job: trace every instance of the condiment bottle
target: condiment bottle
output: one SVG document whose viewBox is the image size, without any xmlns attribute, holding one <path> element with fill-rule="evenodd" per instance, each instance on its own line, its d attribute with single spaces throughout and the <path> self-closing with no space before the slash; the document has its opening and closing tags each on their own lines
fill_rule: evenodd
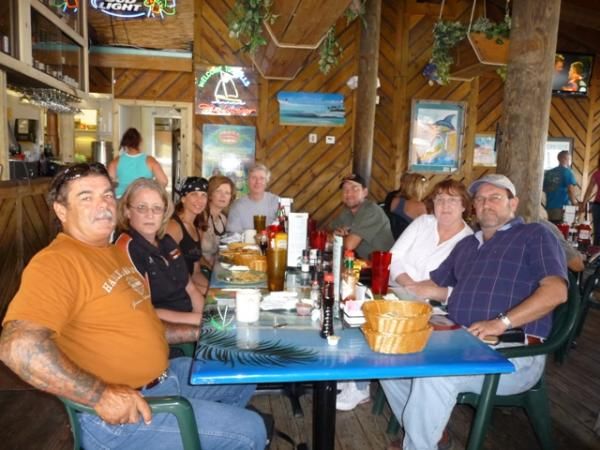
<svg viewBox="0 0 600 450">
<path fill-rule="evenodd" d="M 321 323 L 321 328 L 320 335 L 323 339 L 329 336 L 334 335 L 333 320 L 334 294 L 334 282 L 332 273 L 327 273 L 324 277 L 324 284 L 322 294 L 322 309 L 323 313 Z"/>
</svg>

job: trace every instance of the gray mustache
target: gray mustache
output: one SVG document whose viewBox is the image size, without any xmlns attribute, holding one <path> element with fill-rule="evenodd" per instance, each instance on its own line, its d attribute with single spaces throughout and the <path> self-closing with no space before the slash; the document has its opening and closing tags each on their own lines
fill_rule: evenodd
<svg viewBox="0 0 600 450">
<path fill-rule="evenodd" d="M 103 220 L 108 219 L 112 220 L 114 216 L 112 212 L 108 210 L 104 210 L 95 216 L 94 220 Z"/>
</svg>

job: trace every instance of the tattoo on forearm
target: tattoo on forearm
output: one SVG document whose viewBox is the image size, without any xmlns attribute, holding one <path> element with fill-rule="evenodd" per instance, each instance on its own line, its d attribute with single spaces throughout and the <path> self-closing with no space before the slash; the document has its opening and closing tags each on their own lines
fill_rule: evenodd
<svg viewBox="0 0 600 450">
<path fill-rule="evenodd" d="M 188 342 L 197 342 L 199 335 L 199 327 L 194 325 L 181 324 L 177 324 L 169 322 L 163 321 L 165 327 L 166 333 L 167 343 L 174 344 Z"/>
<path fill-rule="evenodd" d="M 53 394 L 64 396 L 78 402 L 93 406 L 98 402 L 106 386 L 102 381 L 78 367 L 65 355 L 60 351 L 54 340 L 55 333 L 50 329 L 24 321 L 12 321 L 5 324 L 0 341 L 0 359 L 25 381 L 35 387 Z"/>
</svg>

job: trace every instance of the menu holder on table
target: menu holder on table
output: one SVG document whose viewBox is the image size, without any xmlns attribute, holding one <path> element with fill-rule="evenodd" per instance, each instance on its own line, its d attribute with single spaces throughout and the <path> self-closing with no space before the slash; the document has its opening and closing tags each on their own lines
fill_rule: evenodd
<svg viewBox="0 0 600 450">
<path fill-rule="evenodd" d="M 307 235 L 308 213 L 289 213 L 288 218 L 288 237 L 287 260 L 287 267 L 297 267 L 302 257 L 302 252 L 306 249 Z"/>
</svg>

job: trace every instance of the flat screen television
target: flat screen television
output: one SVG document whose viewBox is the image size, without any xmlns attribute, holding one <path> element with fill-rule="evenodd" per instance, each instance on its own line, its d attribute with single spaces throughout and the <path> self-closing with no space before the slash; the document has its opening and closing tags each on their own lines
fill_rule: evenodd
<svg viewBox="0 0 600 450">
<path fill-rule="evenodd" d="M 593 55 L 589 54 L 585 54 L 564 52 L 558 52 L 555 57 L 554 73 L 552 89 L 553 94 L 569 96 L 587 96 L 593 63 Z"/>
</svg>

